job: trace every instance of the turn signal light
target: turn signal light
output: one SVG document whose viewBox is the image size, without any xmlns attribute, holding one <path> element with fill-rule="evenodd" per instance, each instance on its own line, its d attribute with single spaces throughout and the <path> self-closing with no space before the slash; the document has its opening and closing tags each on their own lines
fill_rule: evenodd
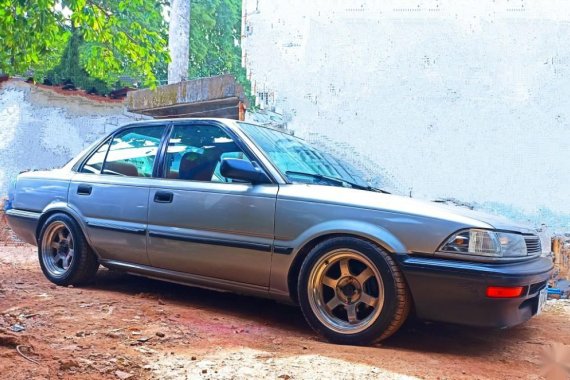
<svg viewBox="0 0 570 380">
<path fill-rule="evenodd" d="M 524 286 L 512 287 L 506 287 L 488 286 L 486 293 L 487 297 L 492 298 L 514 298 L 519 297 L 523 294 Z"/>
</svg>

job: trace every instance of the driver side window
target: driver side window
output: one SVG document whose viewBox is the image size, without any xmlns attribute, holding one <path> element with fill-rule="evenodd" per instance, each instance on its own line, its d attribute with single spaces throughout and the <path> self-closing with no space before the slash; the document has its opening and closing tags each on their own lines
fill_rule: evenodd
<svg viewBox="0 0 570 380">
<path fill-rule="evenodd" d="M 218 182 L 225 182 L 230 183 L 234 180 L 221 176 L 220 169 L 222 160 L 226 158 L 234 158 L 250 160 L 227 133 L 217 126 L 205 125 L 193 125 L 191 126 L 175 126 L 171 134 L 166 153 L 166 178 L 195 181 Z"/>
</svg>

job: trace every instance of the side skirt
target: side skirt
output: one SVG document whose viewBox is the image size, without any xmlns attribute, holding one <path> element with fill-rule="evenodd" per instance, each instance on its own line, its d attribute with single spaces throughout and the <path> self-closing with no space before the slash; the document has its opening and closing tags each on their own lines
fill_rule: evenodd
<svg viewBox="0 0 570 380">
<path fill-rule="evenodd" d="M 120 270 L 131 274 L 164 281 L 190 286 L 223 292 L 228 292 L 259 297 L 274 299 L 280 298 L 270 293 L 267 287 L 241 283 L 220 279 L 196 275 L 159 268 L 113 260 L 100 260 L 101 265 L 114 269 Z"/>
</svg>

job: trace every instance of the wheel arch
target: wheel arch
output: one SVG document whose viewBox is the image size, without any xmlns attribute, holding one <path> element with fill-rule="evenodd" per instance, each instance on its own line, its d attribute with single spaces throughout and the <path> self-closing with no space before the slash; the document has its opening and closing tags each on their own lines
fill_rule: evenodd
<svg viewBox="0 0 570 380">
<path fill-rule="evenodd" d="M 310 237 L 306 237 L 303 241 L 293 253 L 293 258 L 287 274 L 287 284 L 290 298 L 296 303 L 298 303 L 297 292 L 297 283 L 301 267 L 309 252 L 320 243 L 328 239 L 339 237 L 351 237 L 369 242 L 383 249 L 390 254 L 401 253 L 407 252 L 405 245 L 390 232 L 380 227 L 363 223 L 355 223 L 351 221 L 350 223 L 340 223 L 345 228 L 331 228 L 321 229 L 317 234 L 310 234 Z M 349 224 L 351 228 L 346 228 Z"/>
<path fill-rule="evenodd" d="M 44 209 L 39 219 L 37 224 L 35 233 L 36 241 L 39 239 L 39 235 L 46 220 L 53 215 L 58 213 L 67 215 L 75 221 L 79 227 L 81 231 L 85 237 L 89 245 L 92 246 L 89 235 L 87 233 L 87 229 L 85 224 L 82 220 L 80 215 L 77 211 L 70 207 L 66 203 L 60 202 L 49 204 L 45 209 Z"/>
</svg>

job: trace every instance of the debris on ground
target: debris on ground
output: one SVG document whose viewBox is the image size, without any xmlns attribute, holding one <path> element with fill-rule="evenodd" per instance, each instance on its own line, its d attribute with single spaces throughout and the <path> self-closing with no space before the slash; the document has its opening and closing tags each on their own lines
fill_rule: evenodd
<svg viewBox="0 0 570 380">
<path fill-rule="evenodd" d="M 19 324 L 15 324 L 11 326 L 10 327 L 9 329 L 14 332 L 20 332 L 25 330 L 25 327 Z"/>
</svg>

